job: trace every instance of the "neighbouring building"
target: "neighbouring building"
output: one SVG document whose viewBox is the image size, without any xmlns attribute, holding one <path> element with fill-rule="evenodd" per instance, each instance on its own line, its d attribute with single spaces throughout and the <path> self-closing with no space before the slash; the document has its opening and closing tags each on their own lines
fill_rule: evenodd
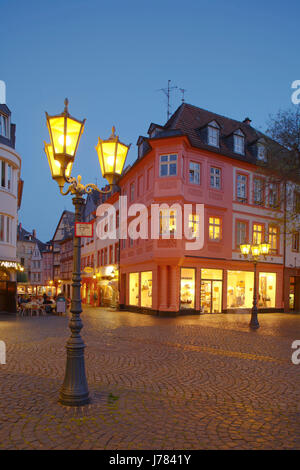
<svg viewBox="0 0 300 470">
<path fill-rule="evenodd" d="M 17 234 L 18 212 L 21 202 L 23 186 L 23 182 L 20 177 L 21 169 L 21 158 L 15 149 L 15 133 L 16 125 L 11 123 L 11 112 L 5 104 L 0 104 L 0 311 L 12 312 L 16 312 L 16 290 L 17 272 L 21 270 L 16 248 L 17 244 Z"/>
<path fill-rule="evenodd" d="M 82 238 L 81 247 L 82 294 L 82 303 L 94 306 L 117 307 L 119 300 L 119 248 L 118 231 L 116 239 L 112 240 L 108 239 L 102 241 L 98 238 L 96 233 L 97 225 L 100 220 L 96 213 L 98 206 L 103 203 L 108 202 L 115 205 L 117 211 L 118 199 L 118 192 L 116 187 L 111 194 L 102 194 L 96 191 L 92 191 L 88 196 L 83 213 L 83 221 L 93 223 L 93 237 L 87 238 Z M 108 191 L 108 186 L 104 190 Z"/>
<path fill-rule="evenodd" d="M 72 262 L 73 256 L 71 253 L 72 249 L 72 243 L 74 232 L 74 226 L 75 216 L 73 212 L 64 210 L 61 216 L 52 239 L 51 241 L 53 256 L 52 260 L 53 266 L 53 278 L 51 279 L 53 287 L 55 287 L 56 293 L 64 292 L 67 296 L 71 295 L 72 273 Z"/>
<path fill-rule="evenodd" d="M 18 225 L 17 236 L 17 255 L 24 270 L 18 277 L 18 294 L 30 294 L 41 295 L 45 292 L 43 276 L 43 261 L 42 254 L 46 247 L 47 246 L 36 237 L 36 233 L 35 229 L 30 232 L 24 229 L 21 224 Z"/>
</svg>

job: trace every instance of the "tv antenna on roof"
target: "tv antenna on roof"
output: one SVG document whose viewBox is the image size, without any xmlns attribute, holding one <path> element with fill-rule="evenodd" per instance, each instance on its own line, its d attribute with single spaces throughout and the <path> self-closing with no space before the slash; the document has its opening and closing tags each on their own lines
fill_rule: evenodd
<svg viewBox="0 0 300 470">
<path fill-rule="evenodd" d="M 179 89 L 182 94 L 182 99 L 181 100 L 183 104 L 184 102 L 184 97 L 185 91 L 188 91 L 186 89 L 180 88 Z"/>
<path fill-rule="evenodd" d="M 167 88 L 162 88 L 156 91 L 162 91 L 167 97 L 167 118 L 169 121 L 169 119 L 171 115 L 170 97 L 170 95 L 171 91 L 178 88 L 177 86 L 170 86 L 171 80 L 168 80 L 168 84 Z"/>
</svg>

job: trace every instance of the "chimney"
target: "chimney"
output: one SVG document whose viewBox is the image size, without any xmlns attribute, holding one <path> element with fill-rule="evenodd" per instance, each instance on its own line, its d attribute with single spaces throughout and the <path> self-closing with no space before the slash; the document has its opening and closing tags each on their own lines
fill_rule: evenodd
<svg viewBox="0 0 300 470">
<path fill-rule="evenodd" d="M 252 122 L 250 118 L 248 117 L 246 117 L 243 122 L 244 123 L 248 125 L 250 125 L 251 121 Z"/>
<path fill-rule="evenodd" d="M 33 238 L 36 238 L 36 230 L 34 229 L 33 228 L 32 233 Z"/>
</svg>

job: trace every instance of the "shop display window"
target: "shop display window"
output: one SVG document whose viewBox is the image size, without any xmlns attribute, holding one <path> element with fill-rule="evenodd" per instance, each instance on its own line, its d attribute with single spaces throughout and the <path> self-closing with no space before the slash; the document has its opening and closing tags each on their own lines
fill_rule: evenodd
<svg viewBox="0 0 300 470">
<path fill-rule="evenodd" d="M 181 271 L 180 297 L 180 303 L 181 309 L 195 309 L 195 268 L 182 268 Z"/>
<path fill-rule="evenodd" d="M 240 271 L 228 271 L 227 273 L 228 277 L 227 282 L 227 308 L 252 308 L 253 302 L 254 272 Z"/>
<path fill-rule="evenodd" d="M 258 308 L 275 308 L 276 286 L 276 273 L 265 273 L 259 272 L 259 293 Z"/>
<path fill-rule="evenodd" d="M 143 307 L 152 308 L 152 271 L 147 271 L 149 272 L 142 272 L 141 275 L 141 306 Z"/>
<path fill-rule="evenodd" d="M 139 304 L 139 273 L 130 273 L 129 276 L 129 304 L 134 306 L 138 306 Z"/>
</svg>

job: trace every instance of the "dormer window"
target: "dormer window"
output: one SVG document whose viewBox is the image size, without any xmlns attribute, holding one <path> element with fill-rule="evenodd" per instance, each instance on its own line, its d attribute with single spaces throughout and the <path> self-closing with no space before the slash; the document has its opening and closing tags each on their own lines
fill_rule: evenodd
<svg viewBox="0 0 300 470">
<path fill-rule="evenodd" d="M 2 114 L 0 114 L 0 136 L 8 137 L 8 117 Z"/>
<path fill-rule="evenodd" d="M 266 149 L 264 145 L 260 143 L 257 146 L 257 158 L 262 161 L 265 161 L 266 159 Z"/>
<path fill-rule="evenodd" d="M 219 128 L 218 124 L 214 121 L 212 121 L 212 122 L 208 124 L 208 144 L 217 147 L 219 147 Z"/>
<path fill-rule="evenodd" d="M 244 135 L 241 130 L 237 130 L 234 134 L 234 152 L 240 154 L 244 155 Z"/>
</svg>

